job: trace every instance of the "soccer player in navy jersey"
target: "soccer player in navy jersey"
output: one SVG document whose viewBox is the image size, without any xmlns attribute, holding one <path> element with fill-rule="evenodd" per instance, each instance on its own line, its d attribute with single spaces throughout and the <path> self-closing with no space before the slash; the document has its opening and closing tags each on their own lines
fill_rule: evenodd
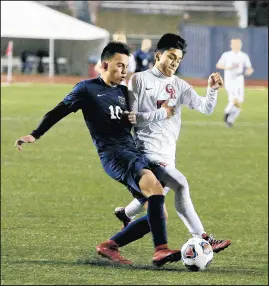
<svg viewBox="0 0 269 286">
<path fill-rule="evenodd" d="M 36 129 L 29 134 L 17 140 L 15 144 L 19 150 L 22 150 L 22 144 L 35 142 L 56 123 L 72 112 L 82 110 L 85 122 L 89 130 L 104 169 L 109 176 L 126 186 L 136 198 L 147 198 L 148 204 L 147 215 L 132 222 L 127 227 L 96 247 L 98 254 L 121 264 L 129 264 L 133 262 L 121 256 L 118 248 L 138 239 L 151 231 L 155 248 L 154 256 L 152 260 L 155 265 L 161 266 L 167 262 L 174 262 L 181 259 L 181 251 L 168 249 L 165 217 L 164 212 L 164 190 L 157 177 L 162 175 L 164 171 L 162 167 L 151 163 L 138 151 L 131 133 L 132 124 L 136 122 L 135 114 L 128 111 L 128 96 L 127 87 L 119 84 L 126 78 L 130 49 L 126 44 L 118 42 L 109 42 L 101 54 L 102 72 L 100 77 L 79 82 L 67 96 L 54 108 L 46 114 Z"/>
</svg>

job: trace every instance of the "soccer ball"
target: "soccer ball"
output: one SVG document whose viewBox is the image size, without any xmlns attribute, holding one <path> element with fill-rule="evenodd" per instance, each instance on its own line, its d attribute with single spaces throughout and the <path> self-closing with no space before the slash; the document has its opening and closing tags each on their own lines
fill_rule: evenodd
<svg viewBox="0 0 269 286">
<path fill-rule="evenodd" d="M 181 259 L 184 265 L 191 271 L 198 271 L 203 270 L 209 265 L 213 258 L 213 250 L 211 245 L 206 240 L 196 237 L 192 237 L 194 238 L 191 238 L 182 246 L 181 251 L 182 258 Z"/>
</svg>

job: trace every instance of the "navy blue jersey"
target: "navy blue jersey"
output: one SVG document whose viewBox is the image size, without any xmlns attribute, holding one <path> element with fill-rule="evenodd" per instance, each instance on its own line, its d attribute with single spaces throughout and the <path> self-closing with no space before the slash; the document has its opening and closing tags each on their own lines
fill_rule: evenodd
<svg viewBox="0 0 269 286">
<path fill-rule="evenodd" d="M 37 140 L 57 122 L 72 112 L 76 112 L 77 110 L 81 109 L 87 126 L 98 152 L 103 167 L 107 174 L 114 179 L 127 186 L 134 196 L 137 195 L 140 200 L 144 203 L 146 199 L 139 188 L 139 183 L 142 169 L 150 169 L 155 172 L 156 176 L 159 177 L 158 172 L 163 172 L 160 166 L 150 162 L 145 156 L 138 151 L 131 133 L 132 126 L 129 122 L 127 116 L 123 116 L 124 111 L 128 111 L 128 92 L 126 87 L 122 85 L 118 85 L 114 87 L 109 86 L 100 78 L 86 80 L 78 83 L 68 95 L 53 109 L 46 114 L 36 130 L 31 133 Z"/>
<path fill-rule="evenodd" d="M 124 111 L 128 111 L 128 91 L 126 86 L 120 85 L 113 87 L 109 86 L 100 78 L 83 81 L 77 84 L 69 94 L 64 98 L 63 103 L 69 107 L 74 112 L 81 109 L 86 123 L 98 152 L 103 168 L 109 176 L 127 186 L 132 193 L 139 192 L 145 203 L 145 198 L 141 193 L 138 182 L 143 168 L 156 170 L 156 165 L 149 162 L 147 158 L 137 150 L 136 145 L 131 133 L 132 126 L 129 122 L 127 118 L 123 116 Z"/>
<path fill-rule="evenodd" d="M 71 108 L 75 112 L 79 109 L 81 109 L 86 123 L 98 152 L 99 153 L 112 147 L 127 146 L 131 148 L 136 148 L 133 138 L 130 132 L 132 126 L 123 114 L 124 111 L 128 111 L 128 94 L 127 87 L 122 85 L 118 85 L 114 87 L 108 86 L 100 77 L 93 79 L 79 82 L 68 95 L 64 98 L 63 102 Z"/>
</svg>

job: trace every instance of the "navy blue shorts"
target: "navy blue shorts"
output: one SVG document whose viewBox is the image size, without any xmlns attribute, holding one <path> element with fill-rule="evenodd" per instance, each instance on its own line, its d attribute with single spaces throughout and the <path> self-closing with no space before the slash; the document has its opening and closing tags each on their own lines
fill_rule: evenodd
<svg viewBox="0 0 269 286">
<path fill-rule="evenodd" d="M 102 165 L 105 171 L 109 176 L 126 186 L 133 196 L 139 200 L 142 205 L 148 200 L 142 193 L 139 187 L 139 181 L 141 177 L 141 173 L 142 169 L 148 169 L 152 170 L 157 179 L 164 170 L 162 167 L 151 162 L 142 154 L 136 150 L 118 150 L 112 150 L 105 152 L 105 154 L 100 155 Z"/>
</svg>

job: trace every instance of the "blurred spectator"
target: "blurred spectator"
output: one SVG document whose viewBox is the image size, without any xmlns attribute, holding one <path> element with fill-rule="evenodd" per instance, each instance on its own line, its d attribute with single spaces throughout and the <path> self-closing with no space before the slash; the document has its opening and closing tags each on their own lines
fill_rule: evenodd
<svg viewBox="0 0 269 286">
<path fill-rule="evenodd" d="M 38 50 L 36 53 L 36 55 L 39 59 L 38 65 L 37 68 L 37 72 L 40 73 L 44 73 L 44 66 L 42 61 L 43 57 L 49 57 L 49 53 L 46 51 L 42 50 Z"/>
<path fill-rule="evenodd" d="M 149 39 L 143 39 L 141 45 L 141 49 L 138 50 L 134 53 L 134 57 L 136 62 L 136 67 L 135 72 L 139 72 L 144 71 L 148 69 L 153 67 L 154 57 L 153 53 L 151 52 L 150 51 L 150 50 L 152 46 L 152 41 Z"/>
<path fill-rule="evenodd" d="M 54 57 L 54 72 L 55 74 L 59 74 L 59 67 L 56 55 Z"/>
<path fill-rule="evenodd" d="M 100 7 L 100 1 L 88 1 L 88 7 L 91 20 L 91 24 L 96 25 L 97 17 L 98 8 Z"/>
<path fill-rule="evenodd" d="M 129 79 L 135 71 L 136 69 L 136 62 L 133 54 L 130 54 L 129 61 L 128 73 L 127 74 L 126 81 L 127 83 Z M 123 32 L 119 31 L 115 33 L 114 33 L 112 37 L 113 42 L 114 41 L 117 41 L 125 43 L 127 43 L 127 39 L 125 34 Z M 94 69 L 99 75 L 101 72 L 101 61 L 100 58 L 94 68 Z"/>
<path fill-rule="evenodd" d="M 190 18 L 190 16 L 187 12 L 183 14 L 183 19 L 182 23 L 185 24 L 187 24 Z"/>
<path fill-rule="evenodd" d="M 179 35 L 180 35 L 182 26 L 183 26 L 190 23 L 190 16 L 187 12 L 185 13 L 184 13 L 182 18 L 178 26 Z"/>
<path fill-rule="evenodd" d="M 100 72 L 98 68 L 95 68 L 96 67 L 99 60 L 98 56 L 97 58 L 92 56 L 91 55 L 88 59 L 88 76 L 91 78 L 95 78 L 99 76 Z M 98 72 L 97 70 L 98 69 Z"/>
<path fill-rule="evenodd" d="M 248 25 L 251 26 L 268 26 L 268 1 L 248 1 Z"/>
<path fill-rule="evenodd" d="M 126 77 L 127 81 L 135 71 L 136 69 L 136 62 L 133 54 L 131 53 L 129 57 L 129 64 L 127 78 Z M 126 43 L 127 45 L 127 40 L 126 35 L 122 32 L 117 32 L 113 34 L 113 41 L 117 41 Z"/>
<path fill-rule="evenodd" d="M 72 7 L 73 11 L 74 14 L 76 18 L 80 20 L 91 24 L 92 22 L 90 17 L 88 1 L 72 1 L 72 3 L 69 3 L 69 7 Z M 71 2 L 70 0 L 69 2 Z"/>
<path fill-rule="evenodd" d="M 76 10 L 75 6 L 74 1 L 67 1 L 68 7 L 71 13 L 71 16 L 76 17 Z"/>
<path fill-rule="evenodd" d="M 32 52 L 28 50 L 24 50 L 23 52 L 22 50 L 21 57 L 21 63 L 22 61 L 21 69 L 21 73 L 28 73 L 30 72 L 32 68 L 31 66 L 31 62 L 28 61 L 29 56 L 33 55 L 33 53 Z"/>
<path fill-rule="evenodd" d="M 70 11 L 73 17 L 77 18 L 77 19 L 81 20 L 90 24 L 96 25 L 97 13 L 98 9 L 100 5 L 100 1 L 67 1 L 68 8 Z"/>
</svg>

